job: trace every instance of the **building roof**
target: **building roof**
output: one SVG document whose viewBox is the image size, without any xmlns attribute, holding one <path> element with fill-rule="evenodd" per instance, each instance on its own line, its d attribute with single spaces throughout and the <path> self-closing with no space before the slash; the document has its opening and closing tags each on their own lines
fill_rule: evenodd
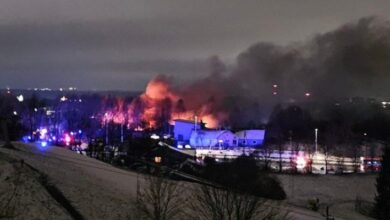
<svg viewBox="0 0 390 220">
<path fill-rule="evenodd" d="M 254 140 L 264 139 L 265 131 L 266 130 L 244 130 L 234 133 L 241 139 L 256 139 Z"/>
</svg>

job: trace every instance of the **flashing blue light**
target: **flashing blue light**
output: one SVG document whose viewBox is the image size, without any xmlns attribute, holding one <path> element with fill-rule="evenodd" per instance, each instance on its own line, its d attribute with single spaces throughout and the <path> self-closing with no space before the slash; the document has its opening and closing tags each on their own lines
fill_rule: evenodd
<svg viewBox="0 0 390 220">
<path fill-rule="evenodd" d="M 23 142 L 27 143 L 30 139 L 30 137 L 26 136 L 25 135 L 22 139 Z"/>
<path fill-rule="evenodd" d="M 48 145 L 46 141 L 42 141 L 41 143 L 41 147 L 47 147 L 47 145 Z"/>
</svg>

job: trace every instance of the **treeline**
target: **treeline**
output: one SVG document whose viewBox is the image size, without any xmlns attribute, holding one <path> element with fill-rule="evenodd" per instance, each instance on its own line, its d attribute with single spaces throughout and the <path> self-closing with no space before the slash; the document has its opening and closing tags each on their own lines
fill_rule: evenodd
<svg viewBox="0 0 390 220">
<path fill-rule="evenodd" d="M 286 143 L 290 143 L 309 144 L 313 147 L 315 140 L 315 131 L 317 128 L 317 141 L 319 145 L 330 149 L 339 146 L 345 146 L 342 148 L 355 147 L 370 143 L 377 143 L 386 142 L 390 136 L 390 110 L 384 105 L 378 102 L 357 102 L 352 102 L 326 104 L 323 103 L 303 106 L 293 105 L 283 106 L 279 105 L 275 107 L 266 126 L 266 145 L 275 145 Z"/>
</svg>

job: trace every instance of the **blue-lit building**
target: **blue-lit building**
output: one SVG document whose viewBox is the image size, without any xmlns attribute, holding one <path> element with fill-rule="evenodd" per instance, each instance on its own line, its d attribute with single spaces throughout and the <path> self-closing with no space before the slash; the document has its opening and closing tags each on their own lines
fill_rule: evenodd
<svg viewBox="0 0 390 220">
<path fill-rule="evenodd" d="M 190 146 L 206 148 L 205 147 L 213 148 L 216 147 L 222 148 L 220 147 L 226 148 L 237 147 L 238 145 L 238 139 L 236 135 L 230 131 L 228 130 L 195 130 L 197 131 L 192 131 L 191 136 L 189 141 L 190 145 Z"/>
<path fill-rule="evenodd" d="M 190 137 L 193 130 L 199 130 L 201 129 L 201 125 L 194 122 L 195 121 L 183 120 L 179 119 L 174 121 L 175 122 L 174 127 L 174 138 L 177 145 L 181 145 L 184 146 L 187 144 L 189 144 Z"/>
<path fill-rule="evenodd" d="M 238 145 L 241 146 L 247 146 L 254 147 L 262 145 L 264 141 L 265 131 L 266 130 L 259 130 L 255 129 L 257 130 L 243 130 L 235 133 L 238 139 Z"/>
<path fill-rule="evenodd" d="M 174 136 L 175 142 L 177 147 L 182 148 L 222 148 L 247 147 L 257 147 L 263 145 L 265 130 L 245 130 L 234 133 L 228 130 L 216 130 L 202 129 L 201 125 L 189 120 L 175 120 L 174 131 Z"/>
</svg>

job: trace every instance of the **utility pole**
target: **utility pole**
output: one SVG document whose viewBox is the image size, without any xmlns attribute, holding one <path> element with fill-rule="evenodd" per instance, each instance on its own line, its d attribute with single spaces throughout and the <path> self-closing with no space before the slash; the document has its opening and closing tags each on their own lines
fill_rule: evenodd
<svg viewBox="0 0 390 220">
<path fill-rule="evenodd" d="M 197 130 L 198 118 L 199 117 L 195 116 L 195 121 L 194 125 L 196 126 L 194 128 L 195 134 Z"/>
<path fill-rule="evenodd" d="M 315 153 L 317 153 L 318 145 L 318 128 L 315 128 Z"/>
<path fill-rule="evenodd" d="M 125 142 L 124 141 L 124 125 L 125 124 L 121 123 L 121 143 Z"/>
<path fill-rule="evenodd" d="M 108 145 L 109 138 L 108 137 L 108 122 L 106 118 L 105 129 L 106 136 L 105 139 L 106 145 Z"/>
</svg>

